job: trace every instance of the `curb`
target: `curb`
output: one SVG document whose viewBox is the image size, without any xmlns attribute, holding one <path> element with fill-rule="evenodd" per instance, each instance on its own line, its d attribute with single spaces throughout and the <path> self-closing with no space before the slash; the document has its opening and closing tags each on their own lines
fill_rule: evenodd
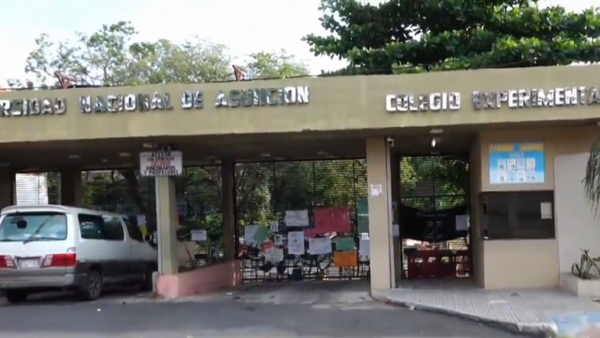
<svg viewBox="0 0 600 338">
<path fill-rule="evenodd" d="M 550 324 L 522 325 L 512 322 L 490 319 L 450 309 L 440 307 L 421 304 L 408 301 L 404 301 L 394 300 L 377 292 L 371 292 L 370 295 L 374 300 L 387 304 L 400 307 L 408 308 L 412 310 L 417 310 L 421 311 L 441 314 L 454 317 L 476 322 L 492 327 L 503 330 L 510 333 L 527 335 L 533 337 L 558 337 L 558 331 L 556 325 Z"/>
</svg>

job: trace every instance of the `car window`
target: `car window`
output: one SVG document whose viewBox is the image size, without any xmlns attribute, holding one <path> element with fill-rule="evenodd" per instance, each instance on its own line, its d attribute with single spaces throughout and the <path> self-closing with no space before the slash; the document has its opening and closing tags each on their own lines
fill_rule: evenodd
<svg viewBox="0 0 600 338">
<path fill-rule="evenodd" d="M 104 233 L 105 239 L 110 240 L 124 240 L 124 232 L 120 217 L 114 216 L 103 216 L 104 222 Z"/>
<path fill-rule="evenodd" d="M 78 216 L 78 220 L 80 228 L 81 238 L 87 239 L 91 239 L 104 240 L 104 221 L 102 217 L 97 215 L 79 214 Z"/>
<path fill-rule="evenodd" d="M 124 240 L 124 231 L 119 217 L 113 216 L 104 216 L 84 214 L 79 214 L 78 218 L 80 226 L 81 237 L 85 239 L 110 240 L 120 241 Z"/>
<path fill-rule="evenodd" d="M 4 242 L 32 240 L 40 241 L 63 240 L 67 239 L 67 218 L 64 213 L 46 212 L 31 212 L 27 213 L 19 212 L 20 213 L 9 214 L 5 216 L 0 224 L 0 241 Z"/>
<path fill-rule="evenodd" d="M 141 231 L 137 225 L 133 223 L 133 221 L 128 217 L 123 217 L 124 222 L 125 222 L 128 234 L 131 239 L 142 242 L 144 241 L 142 232 Z"/>
</svg>

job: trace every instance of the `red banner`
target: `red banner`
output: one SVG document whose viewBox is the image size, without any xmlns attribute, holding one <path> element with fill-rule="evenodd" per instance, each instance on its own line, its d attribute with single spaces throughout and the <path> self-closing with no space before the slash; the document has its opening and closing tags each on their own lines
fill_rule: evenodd
<svg viewBox="0 0 600 338">
<path fill-rule="evenodd" d="M 314 210 L 315 233 L 320 234 L 324 234 L 334 232 L 341 232 L 346 233 L 352 231 L 352 228 L 350 214 L 350 209 L 347 207 L 330 207 L 326 208 L 318 208 Z"/>
</svg>

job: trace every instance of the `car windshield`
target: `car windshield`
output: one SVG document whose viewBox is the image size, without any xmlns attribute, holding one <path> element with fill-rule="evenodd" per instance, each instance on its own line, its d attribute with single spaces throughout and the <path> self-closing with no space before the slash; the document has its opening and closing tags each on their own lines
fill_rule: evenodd
<svg viewBox="0 0 600 338">
<path fill-rule="evenodd" d="M 0 242 L 21 241 L 39 241 L 62 240 L 67 239 L 67 221 L 65 213 L 45 212 L 29 212 L 27 213 L 19 213 L 9 214 L 4 217 L 0 224 Z"/>
</svg>

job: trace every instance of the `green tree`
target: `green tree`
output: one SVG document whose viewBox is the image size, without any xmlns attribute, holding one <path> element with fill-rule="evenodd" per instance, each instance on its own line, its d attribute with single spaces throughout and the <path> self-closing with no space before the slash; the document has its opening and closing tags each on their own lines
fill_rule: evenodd
<svg viewBox="0 0 600 338">
<path fill-rule="evenodd" d="M 428 0 L 422 1 L 400 0 L 390 0 L 376 6 L 361 3 L 354 0 L 322 0 L 323 15 L 321 19 L 323 28 L 330 33 L 326 36 L 309 35 L 305 38 L 315 54 L 347 59 L 351 66 L 340 73 L 384 74 L 467 69 L 529 67 L 570 64 L 574 62 L 596 62 L 600 60 L 599 42 L 596 38 L 600 33 L 600 17 L 596 9 L 589 9 L 579 13 L 569 12 L 559 5 L 540 9 L 536 0 Z"/>
<path fill-rule="evenodd" d="M 540 8 L 537 0 L 427 0 L 423 1 L 401 0 L 390 0 L 375 6 L 352 0 L 322 0 L 322 26 L 329 33 L 325 36 L 309 35 L 305 38 L 315 55 L 323 55 L 349 60 L 349 66 L 328 75 L 416 73 L 427 71 L 444 71 L 489 68 L 506 68 L 566 65 L 576 62 L 600 62 L 600 15 L 597 9 L 591 8 L 579 13 L 570 12 L 559 6 Z M 466 191 L 468 178 L 466 161 L 452 160 L 429 166 L 436 167 L 436 180 L 441 181 L 443 193 Z M 600 139 L 594 143 L 588 164 L 585 182 L 588 196 L 598 203 L 600 199 Z M 430 180 L 426 175 L 419 175 L 422 161 L 415 159 L 404 159 L 403 182 L 414 182 L 402 186 L 405 193 L 414 188 L 415 182 Z"/>
</svg>

